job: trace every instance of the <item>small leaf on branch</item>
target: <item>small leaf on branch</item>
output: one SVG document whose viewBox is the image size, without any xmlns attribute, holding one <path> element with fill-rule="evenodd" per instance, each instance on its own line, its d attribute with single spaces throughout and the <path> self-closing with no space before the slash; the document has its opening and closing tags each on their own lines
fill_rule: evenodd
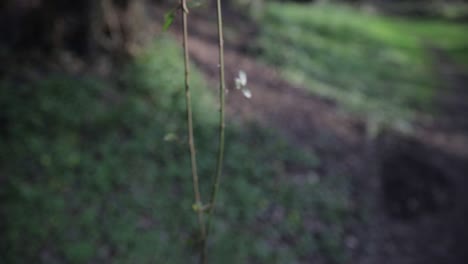
<svg viewBox="0 0 468 264">
<path fill-rule="evenodd" d="M 170 142 L 175 141 L 178 139 L 177 135 L 174 133 L 167 133 L 164 137 L 164 141 Z"/>
<path fill-rule="evenodd" d="M 174 20 L 175 16 L 175 10 L 172 10 L 170 11 L 164 15 L 164 20 L 163 31 L 167 31 L 168 29 L 172 24 Z"/>
</svg>

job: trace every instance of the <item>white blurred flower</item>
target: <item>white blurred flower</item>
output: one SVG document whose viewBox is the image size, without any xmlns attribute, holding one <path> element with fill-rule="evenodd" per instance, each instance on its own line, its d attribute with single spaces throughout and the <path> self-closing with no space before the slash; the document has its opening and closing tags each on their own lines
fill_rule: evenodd
<svg viewBox="0 0 468 264">
<path fill-rule="evenodd" d="M 236 87 L 237 89 L 241 89 L 242 87 L 246 86 L 247 82 L 247 76 L 245 72 L 241 70 L 240 69 L 238 77 L 235 78 Z"/>
<path fill-rule="evenodd" d="M 252 93 L 251 92 L 246 85 L 247 85 L 247 76 L 245 72 L 241 70 L 240 69 L 238 77 L 235 78 L 235 81 L 236 89 L 240 89 L 245 97 L 250 99 L 252 97 Z"/>
<path fill-rule="evenodd" d="M 241 90 L 245 97 L 250 99 L 252 96 L 252 94 L 250 90 L 246 88 L 245 88 Z"/>
</svg>

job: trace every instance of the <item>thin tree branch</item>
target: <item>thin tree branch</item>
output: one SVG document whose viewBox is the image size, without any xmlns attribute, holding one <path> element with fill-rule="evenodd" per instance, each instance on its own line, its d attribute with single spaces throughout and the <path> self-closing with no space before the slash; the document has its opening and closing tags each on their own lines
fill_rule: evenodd
<svg viewBox="0 0 468 264">
<path fill-rule="evenodd" d="M 193 188 L 195 199 L 195 204 L 197 208 L 203 206 L 200 193 L 199 184 L 199 180 L 197 172 L 196 151 L 194 140 L 193 131 L 193 122 L 192 115 L 191 96 L 189 82 L 190 65 L 189 61 L 188 40 L 188 30 L 187 21 L 188 11 L 186 7 L 186 0 L 181 0 L 182 23 L 183 25 L 183 39 L 184 57 L 185 79 L 185 88 L 186 104 L 187 120 L 189 143 L 189 150 L 191 162 L 191 168 L 192 176 Z M 204 219 L 204 214 L 203 210 L 195 210 L 198 216 L 198 220 L 200 231 L 201 246 L 205 244 L 206 235 L 206 231 Z M 205 252 L 202 247 L 200 254 L 200 259 L 201 263 L 205 263 Z"/>
<path fill-rule="evenodd" d="M 221 0 L 217 0 L 217 15 L 218 33 L 219 41 L 218 39 L 219 53 L 219 76 L 220 80 L 219 93 L 220 108 L 219 123 L 219 136 L 218 157 L 217 162 L 216 171 L 212 188 L 211 197 L 209 205 L 207 229 L 207 238 L 210 231 L 212 221 L 216 203 L 217 196 L 219 191 L 220 179 L 222 175 L 223 162 L 224 156 L 225 134 L 225 78 L 224 55 L 224 47 L 223 32 L 222 13 Z M 204 251 L 206 251 L 207 244 L 206 240 L 204 246 Z"/>
</svg>

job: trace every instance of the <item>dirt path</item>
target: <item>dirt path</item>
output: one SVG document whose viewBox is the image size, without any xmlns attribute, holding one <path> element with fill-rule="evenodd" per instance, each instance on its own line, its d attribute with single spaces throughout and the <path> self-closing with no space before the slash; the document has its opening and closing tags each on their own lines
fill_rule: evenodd
<svg viewBox="0 0 468 264">
<path fill-rule="evenodd" d="M 443 87 L 437 101 L 440 114 L 432 119 L 416 124 L 414 134 L 404 136 L 394 132 L 387 133 L 375 141 L 366 140 L 364 122 L 344 111 L 332 101 L 313 95 L 305 89 L 285 81 L 275 69 L 265 65 L 241 51 L 243 47 L 227 43 L 225 52 L 228 114 L 230 118 L 242 122 L 255 121 L 278 131 L 303 149 L 312 151 L 320 156 L 322 162 L 320 173 L 324 175 L 347 174 L 354 178 L 355 202 L 366 217 L 364 222 L 350 223 L 351 232 L 358 238 L 359 246 L 348 252 L 351 263 L 428 264 L 464 264 L 468 258 L 464 246 L 468 244 L 468 228 L 464 226 L 468 213 L 468 138 L 468 92 L 467 88 L 468 76 L 439 50 L 433 53 L 438 63 L 435 70 L 440 76 Z M 213 51 L 217 50 L 216 29 L 209 14 L 192 14 L 190 28 L 190 50 L 192 58 L 204 73 L 213 88 L 217 86 L 218 60 Z M 240 69 L 248 73 L 248 85 L 253 95 L 252 99 L 247 99 L 234 89 L 234 79 Z M 242 43 L 250 40 L 252 31 L 247 31 L 246 36 L 238 35 Z M 181 32 L 174 32 L 179 38 Z"/>
</svg>

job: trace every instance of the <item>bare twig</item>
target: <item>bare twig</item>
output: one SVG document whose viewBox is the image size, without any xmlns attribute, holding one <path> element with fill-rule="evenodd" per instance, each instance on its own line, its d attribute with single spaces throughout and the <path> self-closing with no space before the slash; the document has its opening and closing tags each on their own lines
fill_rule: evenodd
<svg viewBox="0 0 468 264">
<path fill-rule="evenodd" d="M 217 162 L 216 171 L 212 188 L 211 197 L 209 205 L 207 228 L 207 239 L 209 233 L 213 216 L 215 209 L 216 201 L 219 190 L 220 180 L 222 173 L 223 161 L 224 157 L 225 131 L 225 79 L 224 56 L 224 45 L 223 34 L 222 13 L 221 0 L 217 0 L 217 15 L 218 33 L 219 41 L 218 39 L 219 51 L 219 76 L 220 80 L 219 93 L 220 108 L 219 125 L 219 136 L 218 157 Z M 203 250 L 206 251 L 207 244 L 206 240 L 204 243 Z"/>
<path fill-rule="evenodd" d="M 186 5 L 186 0 L 181 0 L 182 21 L 183 27 L 183 39 L 184 57 L 185 79 L 185 90 L 186 102 L 187 120 L 189 143 L 189 149 L 191 161 L 191 167 L 193 187 L 195 199 L 195 204 L 197 208 L 203 206 L 200 193 L 199 182 L 197 171 L 196 154 L 196 150 L 194 141 L 193 130 L 193 124 L 192 113 L 191 98 L 189 82 L 189 65 L 188 36 L 188 32 L 187 21 L 188 11 Z M 204 210 L 195 210 L 198 216 L 198 221 L 200 230 L 200 234 L 201 244 L 204 245 L 206 237 L 206 231 L 204 219 Z M 203 264 L 205 261 L 205 252 L 202 247 L 200 259 Z"/>
</svg>

